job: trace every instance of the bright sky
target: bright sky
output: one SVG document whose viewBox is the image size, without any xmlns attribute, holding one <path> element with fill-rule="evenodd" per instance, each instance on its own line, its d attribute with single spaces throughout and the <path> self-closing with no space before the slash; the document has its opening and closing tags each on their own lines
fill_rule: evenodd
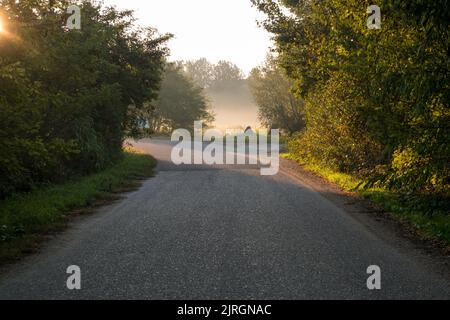
<svg viewBox="0 0 450 320">
<path fill-rule="evenodd" d="M 141 25 L 155 27 L 162 33 L 170 32 L 176 36 L 170 43 L 171 53 L 171 60 L 187 60 L 205 57 L 214 63 L 221 59 L 230 61 L 236 64 L 246 73 L 264 61 L 268 50 L 271 45 L 270 36 L 265 30 L 257 26 L 256 20 L 260 20 L 264 17 L 251 4 L 250 0 L 104 0 L 105 4 L 113 4 L 121 8 L 131 9 L 135 10 Z"/>
</svg>

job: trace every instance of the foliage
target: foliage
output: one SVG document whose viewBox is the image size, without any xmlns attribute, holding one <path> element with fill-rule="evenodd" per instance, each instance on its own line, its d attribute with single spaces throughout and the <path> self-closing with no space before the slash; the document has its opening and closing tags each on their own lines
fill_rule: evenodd
<svg viewBox="0 0 450 320">
<path fill-rule="evenodd" d="M 201 120 L 205 121 L 205 126 L 214 121 L 214 117 L 209 110 L 209 105 L 202 88 L 198 86 L 189 78 L 184 73 L 179 65 L 173 64 L 168 64 L 165 72 L 158 99 L 154 104 L 154 107 L 148 118 L 149 125 L 152 132 L 165 133 L 169 133 L 176 129 L 182 128 L 185 129 L 193 129 L 194 121 Z"/>
<path fill-rule="evenodd" d="M 244 78 L 243 73 L 239 68 L 239 67 L 232 63 L 228 61 L 221 60 L 214 66 L 213 71 L 213 76 L 212 89 L 217 90 L 222 90 L 226 89 L 240 86 L 242 83 Z"/>
<path fill-rule="evenodd" d="M 214 66 L 205 58 L 201 58 L 196 60 L 187 61 L 182 64 L 186 73 L 196 84 L 202 88 L 206 89 L 210 87 L 214 80 Z"/>
<path fill-rule="evenodd" d="M 307 129 L 293 143 L 292 152 L 326 164 L 335 169 L 356 173 L 368 177 L 370 186 L 383 186 L 399 192 L 416 196 L 436 196 L 448 198 L 450 190 L 449 97 L 449 54 L 450 30 L 448 26 L 450 4 L 444 0 L 431 1 L 421 0 L 407 1 L 385 0 L 379 2 L 382 12 L 382 30 L 369 30 L 366 25 L 366 8 L 373 3 L 369 1 L 347 0 L 302 1 L 296 0 L 273 1 L 269 0 L 251 0 L 259 9 L 267 14 L 267 20 L 262 23 L 274 35 L 280 63 L 294 82 L 294 89 L 298 97 L 305 100 Z"/>
<path fill-rule="evenodd" d="M 262 124 L 268 128 L 280 129 L 289 134 L 291 134 L 304 129 L 305 125 L 304 112 L 304 102 L 296 98 L 291 91 L 293 85 L 293 81 L 289 79 L 278 65 L 276 60 L 273 56 L 269 56 L 264 66 L 256 68 L 252 70 L 248 79 L 249 85 L 253 96 L 259 109 L 259 117 Z"/>
<path fill-rule="evenodd" d="M 180 64 L 187 76 L 191 78 L 197 85 L 204 89 L 208 89 L 217 91 L 231 89 L 241 86 L 244 81 L 244 76 L 242 70 L 237 66 L 229 61 L 221 60 L 215 64 L 210 63 L 206 58 L 199 58 L 201 59 L 182 62 Z"/>
<path fill-rule="evenodd" d="M 0 0 L 2 18 L 5 22 L 6 32 L 0 33 L 0 120 L 2 124 L 0 131 L 0 197 L 4 197 L 16 191 L 28 190 L 33 186 L 43 182 L 62 181 L 73 174 L 86 174 L 104 168 L 121 156 L 123 137 L 134 133 L 139 123 L 139 112 L 129 112 L 130 109 L 144 109 L 147 101 L 156 99 L 167 50 L 165 44 L 171 35 L 159 36 L 154 29 L 137 27 L 131 11 L 120 11 L 112 7 L 104 7 L 89 1 L 79 2 L 82 15 L 82 30 L 68 30 L 63 27 L 68 16 L 66 10 L 70 2 L 65 0 L 45 1 L 24 1 Z"/>
</svg>

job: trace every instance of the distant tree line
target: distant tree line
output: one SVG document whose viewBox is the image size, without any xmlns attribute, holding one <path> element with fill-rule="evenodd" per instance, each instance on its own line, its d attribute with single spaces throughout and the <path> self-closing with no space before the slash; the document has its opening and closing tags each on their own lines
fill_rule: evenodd
<svg viewBox="0 0 450 320">
<path fill-rule="evenodd" d="M 170 133 L 175 129 L 183 128 L 184 129 L 193 129 L 194 121 L 202 119 L 206 127 L 214 121 L 214 116 L 210 110 L 209 102 L 203 89 L 187 76 L 180 63 L 169 63 L 166 68 L 158 98 L 152 105 L 147 114 L 148 125 L 151 133 Z"/>
<path fill-rule="evenodd" d="M 243 71 L 237 66 L 231 62 L 223 60 L 221 60 L 214 65 L 205 58 L 199 58 L 201 59 L 180 62 L 180 65 L 188 77 L 189 77 L 199 86 L 204 89 L 213 90 L 220 90 L 229 89 L 241 85 L 246 80 Z"/>
<path fill-rule="evenodd" d="M 291 91 L 294 81 L 287 77 L 283 69 L 278 65 L 275 57 L 270 55 L 264 65 L 252 70 L 248 79 L 250 88 L 255 101 L 259 109 L 259 118 L 262 124 L 269 129 L 279 129 L 286 134 L 290 135 L 305 128 L 304 101 L 296 97 Z"/>
<path fill-rule="evenodd" d="M 241 69 L 231 62 L 222 60 L 215 64 L 210 63 L 206 58 L 179 62 L 178 65 L 190 79 L 199 86 L 203 88 L 207 96 L 213 96 L 220 92 L 234 97 L 245 96 L 249 89 L 253 95 L 254 100 L 259 108 L 258 117 L 261 124 L 268 128 L 273 128 L 280 129 L 284 132 L 290 134 L 294 133 L 305 127 L 303 101 L 294 96 L 290 91 L 293 81 L 287 77 L 283 69 L 277 65 L 276 59 L 272 56 L 269 56 L 265 65 L 251 71 L 250 75 L 246 77 Z"/>
<path fill-rule="evenodd" d="M 290 152 L 300 159 L 311 161 L 345 172 L 353 173 L 365 178 L 369 185 L 386 187 L 401 192 L 409 202 L 420 196 L 428 196 L 435 200 L 426 203 L 430 211 L 445 203 L 448 209 L 450 186 L 450 107 L 449 56 L 450 30 L 448 22 L 450 3 L 444 0 L 377 1 L 382 11 L 382 29 L 370 30 L 367 25 L 367 8 L 373 2 L 356 0 L 324 0 L 320 1 L 286 0 L 252 0 L 253 4 L 268 17 L 262 24 L 274 36 L 276 63 L 270 60 L 271 67 L 266 66 L 253 72 L 253 87 L 258 104 L 264 109 L 273 109 L 270 125 L 281 125 L 277 116 L 284 117 L 291 104 L 291 93 L 298 99 L 295 103 L 304 115 L 306 126 L 295 135 L 290 145 Z M 286 95 L 282 101 L 273 98 L 283 89 Z M 278 67 L 282 68 L 285 79 L 275 73 Z M 283 83 L 291 87 L 282 89 L 277 84 Z M 275 75 L 281 79 L 274 81 Z"/>
</svg>

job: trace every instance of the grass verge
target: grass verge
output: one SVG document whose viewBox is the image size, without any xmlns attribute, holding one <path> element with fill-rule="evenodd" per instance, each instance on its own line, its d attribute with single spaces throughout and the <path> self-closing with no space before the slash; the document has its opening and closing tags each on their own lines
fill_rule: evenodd
<svg viewBox="0 0 450 320">
<path fill-rule="evenodd" d="M 329 169 L 315 163 L 305 161 L 290 154 L 284 154 L 283 157 L 296 161 L 302 165 L 305 169 L 314 173 L 337 185 L 346 191 L 356 192 L 358 195 L 370 200 L 385 210 L 393 214 L 394 218 L 413 227 L 414 231 L 421 239 L 429 241 L 436 242 L 447 251 L 450 251 L 450 214 L 443 212 L 437 212 L 430 215 L 423 211 L 412 208 L 402 201 L 399 194 L 382 188 L 363 188 L 357 186 L 364 185 L 363 181 L 354 176 Z"/>
<path fill-rule="evenodd" d="M 152 175 L 156 160 L 150 156 L 133 151 L 127 150 L 119 162 L 101 172 L 71 180 L 63 184 L 46 186 L 35 190 L 29 193 L 16 195 L 0 202 L 0 265 L 16 259 L 25 253 L 32 252 L 44 238 L 45 234 L 61 230 L 66 226 L 68 218 L 73 215 L 87 212 L 95 206 L 119 198 L 114 193 L 129 191 L 135 188 L 139 185 L 137 181 Z"/>
</svg>

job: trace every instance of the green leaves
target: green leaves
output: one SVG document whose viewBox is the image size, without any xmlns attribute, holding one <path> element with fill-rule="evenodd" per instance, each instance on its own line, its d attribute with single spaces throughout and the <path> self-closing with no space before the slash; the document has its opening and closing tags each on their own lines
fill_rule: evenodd
<svg viewBox="0 0 450 320">
<path fill-rule="evenodd" d="M 445 0 L 431 1 L 422 0 L 406 1 L 385 0 L 377 3 L 382 9 L 383 19 L 381 30 L 368 30 L 366 25 L 368 1 L 345 0 L 303 1 L 282 1 L 286 8 L 282 8 L 277 2 L 268 0 L 253 0 L 254 4 L 268 16 L 264 25 L 274 36 L 281 63 L 293 81 L 298 96 L 306 101 L 306 130 L 293 145 L 293 151 L 304 157 L 311 157 L 325 165 L 341 170 L 374 177 L 382 184 L 396 191 L 416 194 L 438 194 L 448 198 L 450 190 L 449 146 L 449 70 L 448 47 L 450 40 L 448 21 L 450 6 Z M 384 174 L 380 174 L 380 168 L 384 170 Z"/>
<path fill-rule="evenodd" d="M 51 9 L 45 1 L 19 1 L 0 0 L 2 13 L 8 21 L 10 37 L 0 37 L 0 120 L 2 124 L 0 131 L 0 197 L 4 197 L 16 191 L 28 190 L 35 184 L 50 181 L 61 181 L 74 174 L 84 174 L 101 169 L 121 156 L 122 143 L 126 135 L 136 131 L 137 122 L 132 119 L 136 114 L 127 112 L 129 108 L 143 108 L 144 103 L 157 97 L 167 52 L 166 43 L 171 35 L 160 35 L 153 29 L 143 29 L 136 26 L 132 12 L 103 7 L 90 1 L 83 1 L 79 4 L 83 20 L 81 30 L 70 31 L 63 28 L 67 16 L 66 12 L 69 2 L 65 0 L 54 1 Z"/>
<path fill-rule="evenodd" d="M 295 97 L 291 90 L 293 83 L 285 74 L 284 70 L 279 67 L 275 57 L 269 56 L 264 66 L 253 69 L 248 79 L 249 84 L 252 94 L 259 109 L 259 117 L 262 123 L 269 128 L 279 129 L 289 134 L 292 134 L 303 129 L 305 126 L 304 101 Z"/>
<path fill-rule="evenodd" d="M 152 131 L 160 133 L 160 132 L 169 133 L 174 130 L 182 128 L 187 129 L 193 128 L 194 121 L 199 120 L 204 120 L 206 124 L 210 123 L 215 119 L 208 109 L 209 105 L 203 90 L 189 78 L 184 73 L 180 66 L 173 64 L 168 64 L 165 73 L 158 99 L 154 102 L 154 107 L 146 117 Z"/>
</svg>

